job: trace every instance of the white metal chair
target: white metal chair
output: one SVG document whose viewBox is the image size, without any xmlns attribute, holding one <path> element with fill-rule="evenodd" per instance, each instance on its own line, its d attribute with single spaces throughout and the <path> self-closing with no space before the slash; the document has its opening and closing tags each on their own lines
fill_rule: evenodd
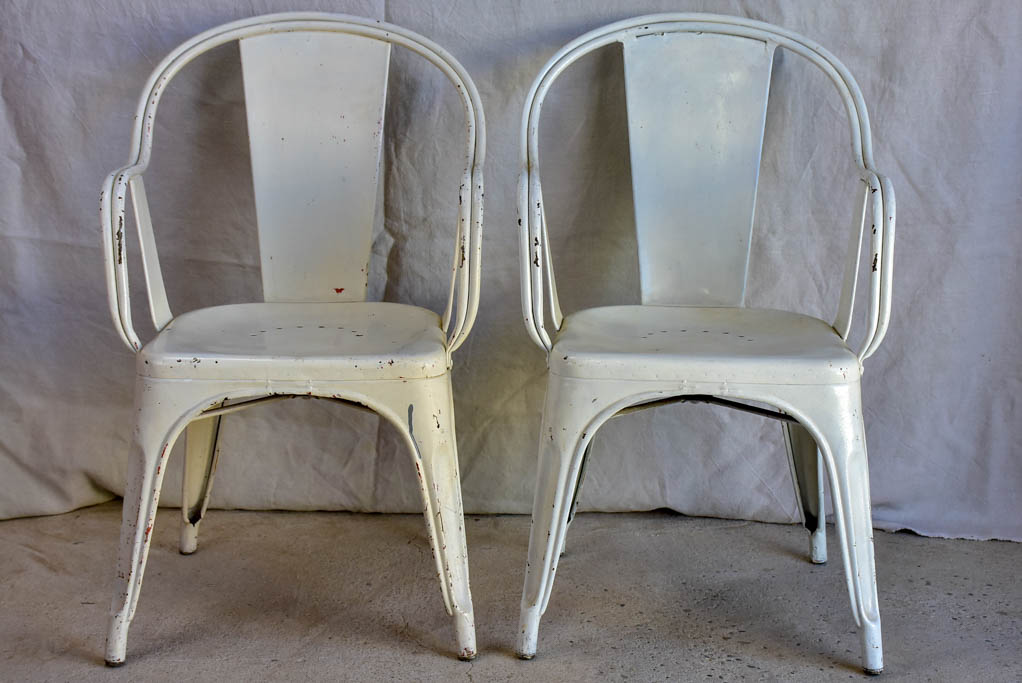
<svg viewBox="0 0 1022 683">
<path fill-rule="evenodd" d="M 802 519 L 811 533 L 811 560 L 825 562 L 825 527 L 822 506 L 822 468 L 827 467 L 853 614 L 860 630 L 863 668 L 874 674 L 883 668 L 875 576 L 866 449 L 860 399 L 861 362 L 879 346 L 889 322 L 896 199 L 889 181 L 874 170 L 868 117 L 859 88 L 845 67 L 821 46 L 785 29 L 743 18 L 703 14 L 661 14 L 617 22 L 581 36 L 556 53 L 538 75 L 527 98 L 522 122 L 519 196 L 522 301 L 526 326 L 533 340 L 548 353 L 548 385 L 539 442 L 539 464 L 516 652 L 525 659 L 535 655 L 540 617 L 546 609 L 593 435 L 606 420 L 622 412 L 677 401 L 707 401 L 782 419 Z M 745 287 L 771 68 L 777 46 L 808 59 L 831 78 L 845 104 L 851 128 L 851 150 L 862 179 L 862 212 L 851 231 L 840 299 L 834 324 L 796 313 L 744 308 Z M 559 304 L 551 261 L 539 168 L 539 120 L 544 99 L 555 78 L 582 56 L 613 43 L 622 44 L 642 299 L 642 305 L 601 307 L 564 315 Z M 861 349 L 848 347 L 863 232 L 870 235 L 868 329 Z M 778 411 L 752 406 L 745 401 L 768 404 Z M 548 316 L 556 331 L 547 333 Z"/>
<path fill-rule="evenodd" d="M 451 356 L 472 328 L 478 306 L 483 185 L 484 119 L 478 92 L 463 67 L 445 50 L 422 36 L 394 25 L 355 17 L 316 13 L 288 13 L 255 17 L 216 27 L 180 45 L 159 64 L 146 85 L 137 111 L 130 164 L 110 175 L 103 186 L 101 208 L 110 308 L 121 339 L 137 354 L 135 450 L 127 474 L 116 588 L 105 658 L 109 666 L 124 663 L 128 630 L 138 599 L 167 456 L 178 435 L 187 428 L 181 553 L 194 552 L 216 465 L 218 425 L 223 415 L 255 404 L 298 395 L 337 400 L 374 410 L 394 425 L 405 438 L 420 480 L 426 522 L 446 609 L 454 618 L 459 658 L 475 656 L 475 635 L 463 522 L 450 375 Z M 159 266 L 142 177 L 150 160 L 154 115 L 168 82 L 198 54 L 233 41 L 240 41 L 255 193 L 265 302 L 214 307 L 172 317 Z M 392 43 L 417 53 L 446 74 L 464 105 L 466 135 L 450 293 L 444 316 L 409 305 L 365 301 L 370 243 L 376 199 L 387 74 Z M 125 245 L 125 199 L 131 192 L 149 300 L 157 336 L 143 346 L 132 326 Z"/>
</svg>

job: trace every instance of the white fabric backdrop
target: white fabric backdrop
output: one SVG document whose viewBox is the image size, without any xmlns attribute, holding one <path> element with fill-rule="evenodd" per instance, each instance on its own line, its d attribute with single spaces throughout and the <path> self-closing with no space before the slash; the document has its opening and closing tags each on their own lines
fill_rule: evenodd
<svg viewBox="0 0 1022 683">
<path fill-rule="evenodd" d="M 528 84 L 548 57 L 569 39 L 610 21 L 652 11 L 712 11 L 750 16 L 804 33 L 834 51 L 860 81 L 873 120 L 877 166 L 893 178 L 899 199 L 894 315 L 887 341 L 865 367 L 864 392 L 876 526 L 937 535 L 1022 540 L 1022 437 L 1018 300 L 1022 217 L 1022 3 L 910 0 L 886 3 L 710 0 L 638 3 L 529 0 L 518 3 L 309 0 L 139 2 L 22 0 L 0 6 L 0 517 L 60 512 L 109 499 L 121 491 L 130 442 L 133 357 L 118 340 L 107 313 L 96 202 L 102 176 L 125 161 L 135 101 L 150 70 L 175 45 L 212 25 L 269 11 L 317 9 L 381 18 L 420 32 L 448 48 L 466 66 L 482 92 L 489 128 L 483 299 L 476 331 L 455 358 L 456 407 L 466 509 L 475 512 L 527 512 L 530 506 L 544 374 L 544 356 L 528 339 L 520 318 L 514 207 L 518 122 Z M 227 46 L 207 55 L 175 79 L 158 116 L 154 163 L 146 180 L 174 312 L 261 296 L 238 49 Z M 795 55 L 783 54 L 774 72 L 748 302 L 833 317 L 855 186 L 840 102 L 825 78 Z M 708 407 L 674 406 L 618 419 L 599 432 L 582 509 L 631 510 L 667 507 L 689 514 L 791 522 L 797 515 L 779 427 L 771 421 Z M 620 53 L 612 48 L 582 61 L 552 92 L 544 121 L 544 177 L 564 307 L 638 301 Z M 414 473 L 393 430 L 379 420 L 326 402 L 294 401 L 227 417 L 214 507 L 419 511 Z M 387 117 L 385 216 L 375 238 L 371 290 L 376 297 L 442 308 L 456 197 L 458 103 L 441 77 L 409 54 L 396 54 Z M 178 501 L 180 443 L 164 488 L 166 505 Z M 142 290 L 136 287 L 136 320 L 147 320 Z"/>
</svg>

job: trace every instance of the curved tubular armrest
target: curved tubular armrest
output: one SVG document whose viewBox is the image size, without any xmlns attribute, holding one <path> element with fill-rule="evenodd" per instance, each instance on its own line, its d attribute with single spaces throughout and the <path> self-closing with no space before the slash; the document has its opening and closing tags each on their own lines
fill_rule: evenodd
<svg viewBox="0 0 1022 683">
<path fill-rule="evenodd" d="M 544 279 L 549 282 L 553 271 L 548 266 L 546 257 L 548 253 L 546 245 L 547 233 L 543 220 L 544 216 L 538 167 L 529 168 L 528 179 L 528 196 L 525 213 L 528 218 L 531 259 L 530 273 L 532 280 L 532 298 L 533 320 L 543 345 L 548 352 L 552 347 L 552 341 L 545 328 L 544 295 Z"/>
<path fill-rule="evenodd" d="M 520 133 L 520 153 L 522 169 L 519 186 L 519 208 L 523 313 L 527 328 L 533 340 L 548 352 L 552 346 L 545 327 L 543 282 L 547 285 L 552 319 L 559 328 L 562 318 L 556 291 L 544 216 L 539 169 L 538 127 L 543 101 L 551 85 L 565 69 L 589 52 L 630 36 L 667 32 L 699 32 L 723 34 L 760 40 L 781 46 L 807 59 L 824 72 L 836 87 L 848 114 L 853 159 L 864 172 L 873 167 L 871 135 L 868 115 L 860 89 L 848 70 L 835 56 L 818 44 L 794 32 L 766 23 L 733 16 L 696 13 L 672 13 L 637 17 L 608 25 L 585 34 L 567 44 L 551 57 L 534 81 L 527 97 Z M 873 283 L 875 292 L 867 344 L 861 357 L 867 357 L 878 342 L 877 332 L 886 329 L 886 317 L 889 313 L 889 280 L 882 276 L 883 268 L 891 265 L 885 261 Z M 893 211 L 885 212 L 881 196 L 877 218 L 893 225 Z M 886 253 L 880 233 L 878 252 Z M 848 298 L 854 299 L 854 281 Z M 845 306 L 845 296 L 843 292 L 841 308 Z"/>
<path fill-rule="evenodd" d="M 461 319 L 460 331 L 450 336 L 448 344 L 449 354 L 458 349 L 467 337 L 475 322 L 478 310 L 481 275 L 481 265 L 484 185 L 481 166 L 473 171 L 471 184 L 472 192 L 471 238 L 461 238 L 456 258 L 462 277 L 459 283 L 459 290 L 467 293 L 465 313 Z"/>
<path fill-rule="evenodd" d="M 865 336 L 856 354 L 861 362 L 875 351 L 883 339 L 889 322 L 891 295 L 891 279 L 893 272 L 893 253 L 895 210 L 894 191 L 889 179 L 868 168 L 861 168 L 861 179 L 865 186 L 862 218 L 857 227 L 851 234 L 838 313 L 833 328 L 846 340 L 852 327 L 857 276 L 860 264 L 862 237 L 867 232 L 870 236 L 870 247 L 867 253 L 870 266 L 869 281 L 870 285 Z"/>
<path fill-rule="evenodd" d="M 194 58 L 215 47 L 240 39 L 276 32 L 334 32 L 360 36 L 399 45 L 421 56 L 442 71 L 456 88 L 462 100 L 466 118 L 465 166 L 463 176 L 468 182 L 458 194 L 461 207 L 456 244 L 456 267 L 452 276 L 458 289 L 457 310 L 453 328 L 448 335 L 448 347 L 451 352 L 465 339 L 476 316 L 480 275 L 479 261 L 482 220 L 482 170 L 485 154 L 485 133 L 481 101 L 475 86 L 462 66 L 443 48 L 419 34 L 385 22 L 344 15 L 312 12 L 290 12 L 253 17 L 215 27 L 190 39 L 171 52 L 154 70 L 148 80 L 137 110 L 131 145 L 132 162 L 107 177 L 101 197 L 101 217 L 107 266 L 107 282 L 112 316 L 122 340 L 136 352 L 142 346 L 132 326 L 124 243 L 124 204 L 129 182 L 147 169 L 152 149 L 153 124 L 158 104 L 169 81 Z M 151 251 L 143 245 L 149 300 L 157 328 L 163 327 L 169 314 L 154 247 Z M 452 319 L 453 292 L 443 318 L 445 329 Z M 144 195 L 139 205 L 144 206 Z"/>
<path fill-rule="evenodd" d="M 896 201 L 893 186 L 889 178 L 871 170 L 880 190 L 873 195 L 880 195 L 880 220 L 872 243 L 871 288 L 871 298 L 876 300 L 875 320 L 871 321 L 870 333 L 864 341 L 861 349 L 858 354 L 860 362 L 872 355 L 883 341 L 889 324 L 891 310 L 896 214 Z"/>
<path fill-rule="evenodd" d="M 863 346 L 857 354 L 861 362 L 864 353 L 870 342 L 874 337 L 878 328 L 880 315 L 880 268 L 879 257 L 883 240 L 884 225 L 883 220 L 884 210 L 882 194 L 879 181 L 875 173 L 865 168 L 862 179 L 867 185 L 869 194 L 867 200 L 868 211 L 867 215 L 871 224 L 871 232 L 870 249 L 867 255 L 870 265 L 869 281 L 870 285 L 867 318 L 867 328 Z"/>
<path fill-rule="evenodd" d="M 463 273 L 461 260 L 466 238 L 466 227 L 471 218 L 470 213 L 471 207 L 465 197 L 465 189 L 471 185 L 471 173 L 467 168 L 462 176 L 458 197 L 459 206 L 455 234 L 455 248 L 452 254 L 451 277 L 448 292 L 448 298 L 441 325 L 442 329 L 449 331 L 456 304 L 460 307 L 464 302 L 467 307 L 467 300 L 463 300 L 460 295 L 459 286 L 461 282 L 459 274 Z"/>
<path fill-rule="evenodd" d="M 131 317 L 129 287 L 125 243 L 124 218 L 126 197 L 130 180 L 141 173 L 143 167 L 131 164 L 108 175 L 103 184 L 100 197 L 100 213 L 101 229 L 104 245 L 104 261 L 110 310 L 116 328 L 122 340 L 133 352 L 141 349 L 141 343 L 134 329 Z"/>
<path fill-rule="evenodd" d="M 520 175 L 518 186 L 518 215 L 520 258 L 520 278 L 523 318 L 528 332 L 532 341 L 549 353 L 550 347 L 549 340 L 544 341 L 545 333 L 541 333 L 542 320 L 538 324 L 535 313 L 533 287 L 534 271 L 539 269 L 538 255 L 533 254 L 534 243 L 530 228 L 528 192 L 529 174 L 527 170 L 523 170 Z"/>
</svg>

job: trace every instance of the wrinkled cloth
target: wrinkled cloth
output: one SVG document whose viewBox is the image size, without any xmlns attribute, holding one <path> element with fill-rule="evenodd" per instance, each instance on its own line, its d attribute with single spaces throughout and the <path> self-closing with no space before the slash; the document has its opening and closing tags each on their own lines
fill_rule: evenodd
<svg viewBox="0 0 1022 683">
<path fill-rule="evenodd" d="M 521 110 L 532 78 L 557 48 L 586 31 L 640 12 L 615 1 L 466 2 L 272 0 L 155 2 L 14 0 L 0 7 L 0 517 L 58 513 L 120 495 L 132 445 L 133 361 L 109 320 L 96 199 L 104 175 L 125 163 L 137 99 L 150 70 L 177 44 L 214 25 L 256 14 L 296 9 L 344 12 L 393 22 L 432 38 L 462 62 L 480 89 L 488 124 L 482 305 L 473 334 L 454 358 L 453 376 L 465 507 L 470 512 L 523 513 L 531 509 L 545 372 L 544 354 L 530 342 L 521 320 L 515 204 Z M 876 166 L 894 180 L 899 207 L 892 323 L 886 341 L 866 363 L 863 386 L 875 526 L 931 535 L 1022 540 L 1022 433 L 1018 299 L 1022 239 L 1022 3 L 906 0 L 889 3 L 691 0 L 683 4 L 651 0 L 640 11 L 714 11 L 768 21 L 804 34 L 834 52 L 857 78 L 872 117 Z M 172 310 L 260 299 L 259 261 L 238 48 L 229 44 L 199 58 L 172 81 L 157 117 L 153 159 L 146 180 Z M 834 318 L 857 187 L 842 104 L 826 77 L 795 54 L 781 52 L 771 87 L 747 303 Z M 612 511 L 669 508 L 688 514 L 788 522 L 798 516 L 780 429 L 773 421 L 708 406 L 677 405 L 652 409 L 608 423 L 597 435 L 580 509 Z M 620 49 L 611 46 L 580 61 L 552 88 L 542 119 L 544 189 L 563 309 L 639 301 Z M 379 418 L 324 401 L 287 401 L 226 417 L 212 507 L 420 511 L 415 472 L 397 432 Z M 460 105 L 445 77 L 414 55 L 397 50 L 392 61 L 385 133 L 383 216 L 374 235 L 369 297 L 444 309 L 461 168 Z M 151 337 L 136 241 L 128 235 L 135 323 L 144 338 Z M 172 454 L 161 503 L 179 502 L 182 438 Z"/>
</svg>

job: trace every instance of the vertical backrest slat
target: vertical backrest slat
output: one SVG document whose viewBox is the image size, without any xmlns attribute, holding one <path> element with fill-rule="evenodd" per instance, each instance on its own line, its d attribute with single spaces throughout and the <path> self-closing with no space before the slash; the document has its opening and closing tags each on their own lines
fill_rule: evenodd
<svg viewBox="0 0 1022 683">
<path fill-rule="evenodd" d="M 743 306 L 774 44 L 759 40 L 718 34 L 677 32 L 633 34 L 623 40 L 629 137 L 642 299 L 645 304 Z"/>
<path fill-rule="evenodd" d="M 376 203 L 390 44 L 363 37 L 327 32 L 279 32 L 247 38 L 240 41 L 265 301 L 361 301 L 366 297 L 369 256 Z"/>
</svg>

